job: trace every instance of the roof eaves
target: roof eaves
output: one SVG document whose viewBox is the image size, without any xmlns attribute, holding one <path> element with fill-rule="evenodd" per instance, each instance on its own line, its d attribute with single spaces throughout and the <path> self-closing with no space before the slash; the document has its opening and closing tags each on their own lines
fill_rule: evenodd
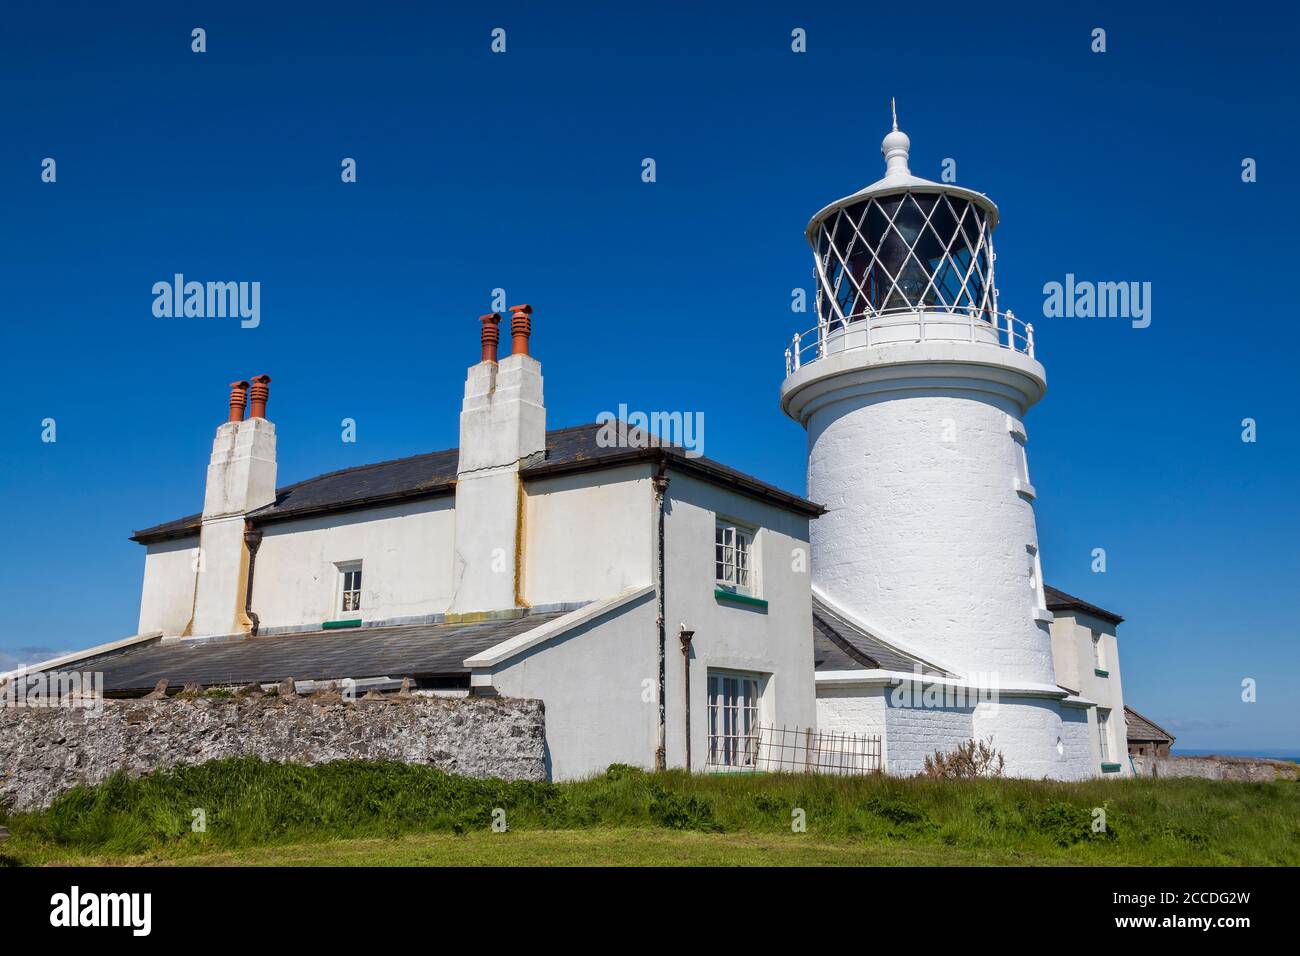
<svg viewBox="0 0 1300 956">
<path fill-rule="evenodd" d="M 127 539 L 138 543 L 145 544 L 194 536 L 199 533 L 201 526 L 201 515 L 194 515 L 136 531 Z"/>
<path fill-rule="evenodd" d="M 472 670 L 487 670 L 513 659 L 537 646 L 589 622 L 615 612 L 619 613 L 655 591 L 653 585 L 643 585 L 624 590 L 614 595 L 596 601 L 540 624 L 535 628 L 507 639 L 464 660 L 464 666 Z"/>
<path fill-rule="evenodd" d="M 452 480 L 421 488 L 409 489 L 386 494 L 299 508 L 278 508 L 274 503 L 249 513 L 248 519 L 258 526 L 307 518 L 323 514 L 344 513 L 408 501 L 439 497 L 454 493 L 456 482 Z"/>
<path fill-rule="evenodd" d="M 1046 604 L 1047 608 L 1054 611 L 1058 609 L 1077 610 L 1090 615 L 1117 625 L 1125 621 L 1122 616 L 1090 603 L 1051 586 L 1047 584 L 1045 588 Z"/>
<path fill-rule="evenodd" d="M 1146 723 L 1169 739 L 1171 743 L 1177 740 L 1175 736 L 1152 720 L 1126 704 L 1124 710 Z"/>
<path fill-rule="evenodd" d="M 775 487 L 753 477 L 726 467 L 706 458 L 692 458 L 676 447 L 650 446 L 642 448 L 633 448 L 593 457 L 577 457 L 560 461 L 540 463 L 521 470 L 521 478 L 532 479 L 610 468 L 640 462 L 656 463 L 706 479 L 711 483 L 736 490 L 750 497 L 811 517 L 819 517 L 827 510 L 821 505 Z"/>
</svg>

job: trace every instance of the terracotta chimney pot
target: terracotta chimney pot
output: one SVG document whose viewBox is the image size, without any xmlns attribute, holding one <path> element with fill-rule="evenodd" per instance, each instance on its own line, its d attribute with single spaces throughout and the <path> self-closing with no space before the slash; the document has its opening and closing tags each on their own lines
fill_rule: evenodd
<svg viewBox="0 0 1300 956">
<path fill-rule="evenodd" d="M 533 307 L 527 304 L 510 307 L 512 315 L 511 331 L 512 335 L 512 347 L 511 354 L 529 355 L 529 340 L 531 333 L 531 315 Z"/>
<path fill-rule="evenodd" d="M 481 329 L 482 362 L 498 362 L 499 324 L 502 318 L 501 314 L 496 312 L 480 316 L 479 320 L 482 324 Z"/>
<path fill-rule="evenodd" d="M 249 382 L 241 380 L 230 384 L 229 414 L 228 422 L 239 422 L 243 420 L 249 386 Z"/>
<path fill-rule="evenodd" d="M 254 377 L 251 381 L 251 407 L 249 413 L 249 418 L 266 418 L 266 407 L 269 395 L 270 376 L 264 374 Z"/>
</svg>

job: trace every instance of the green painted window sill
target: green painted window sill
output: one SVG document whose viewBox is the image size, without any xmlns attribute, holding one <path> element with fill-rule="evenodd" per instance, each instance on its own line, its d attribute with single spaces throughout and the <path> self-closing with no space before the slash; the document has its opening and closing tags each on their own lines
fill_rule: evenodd
<svg viewBox="0 0 1300 956">
<path fill-rule="evenodd" d="M 360 627 L 362 624 L 362 619 L 345 620 L 327 621 L 322 623 L 322 628 L 328 630 Z"/>
<path fill-rule="evenodd" d="M 721 588 L 715 588 L 715 598 L 747 606 L 758 608 L 766 611 L 768 604 L 766 600 L 741 594 Z"/>
<path fill-rule="evenodd" d="M 1119 772 L 1121 769 L 1121 764 L 1117 763 L 1101 763 L 1101 769 L 1103 773 L 1110 773 Z"/>
<path fill-rule="evenodd" d="M 1094 673 L 1097 677 L 1108 678 L 1109 674 L 1107 670 L 1098 669 L 1094 668 Z"/>
</svg>

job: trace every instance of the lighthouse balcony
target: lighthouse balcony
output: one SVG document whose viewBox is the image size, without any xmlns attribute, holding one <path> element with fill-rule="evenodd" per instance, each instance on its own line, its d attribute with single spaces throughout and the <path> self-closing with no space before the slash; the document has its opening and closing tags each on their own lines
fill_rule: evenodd
<svg viewBox="0 0 1300 956">
<path fill-rule="evenodd" d="M 787 378 L 806 365 L 840 353 L 903 343 L 956 342 L 976 344 L 1013 351 L 1034 358 L 1034 326 L 1017 319 L 1011 311 L 1001 312 L 971 308 L 922 307 L 915 309 L 852 315 L 845 320 L 838 319 L 824 320 L 812 329 L 794 335 L 785 355 Z"/>
</svg>

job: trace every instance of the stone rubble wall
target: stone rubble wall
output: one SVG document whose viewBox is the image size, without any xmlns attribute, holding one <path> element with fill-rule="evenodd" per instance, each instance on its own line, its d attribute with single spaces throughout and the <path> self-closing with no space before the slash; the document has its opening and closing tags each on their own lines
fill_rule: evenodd
<svg viewBox="0 0 1300 956">
<path fill-rule="evenodd" d="M 1190 777 L 1217 780 L 1248 781 L 1272 781 L 1276 779 L 1296 780 L 1300 771 L 1300 765 L 1281 761 L 1220 756 L 1167 756 L 1131 755 L 1138 776 L 1161 778 Z"/>
<path fill-rule="evenodd" d="M 99 713 L 80 708 L 0 707 L 0 804 L 18 812 L 47 806 L 58 794 L 78 784 L 95 784 L 119 769 L 138 777 L 155 769 L 239 756 L 310 765 L 339 760 L 386 760 L 428 765 L 462 777 L 543 780 L 547 777 L 544 705 L 540 700 L 497 698 L 443 698 L 391 695 L 345 702 L 340 695 L 307 697 L 285 696 L 189 697 L 100 701 Z"/>
</svg>

